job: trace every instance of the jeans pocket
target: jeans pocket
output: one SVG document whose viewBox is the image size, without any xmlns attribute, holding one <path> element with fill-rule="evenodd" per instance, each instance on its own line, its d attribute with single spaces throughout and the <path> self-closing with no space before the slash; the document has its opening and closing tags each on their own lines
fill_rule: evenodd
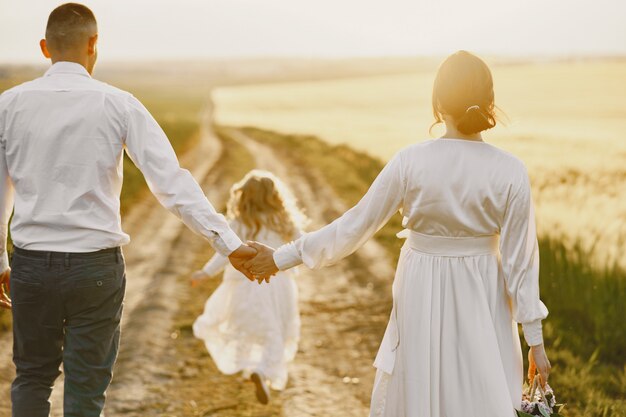
<svg viewBox="0 0 626 417">
<path fill-rule="evenodd" d="M 44 286 L 41 282 L 28 280 L 27 277 L 22 278 L 15 277 L 12 272 L 10 279 L 10 295 L 13 304 L 39 303 L 40 301 Z"/>
<path fill-rule="evenodd" d="M 44 291 L 44 282 L 48 271 L 29 259 L 20 257 L 14 257 L 14 261 L 12 265 L 12 269 L 10 275 L 10 294 L 13 304 L 37 303 L 41 301 L 42 295 Z"/>
<path fill-rule="evenodd" d="M 102 276 L 90 277 L 78 279 L 76 280 L 75 287 L 77 289 L 99 289 L 97 288 L 105 289 L 115 285 L 117 281 L 117 274 L 112 273 Z"/>
<path fill-rule="evenodd" d="M 42 282 L 42 276 L 49 273 L 49 271 L 45 262 L 39 259 L 33 259 L 14 252 L 11 262 L 11 278 L 15 277 L 25 282 Z"/>
<path fill-rule="evenodd" d="M 114 302 L 118 299 L 118 295 L 123 285 L 123 275 L 110 268 L 107 270 L 100 270 L 96 273 L 81 277 L 75 279 L 73 286 L 72 297 L 77 306 L 80 305 L 84 307 L 94 307 L 106 302 Z"/>
</svg>

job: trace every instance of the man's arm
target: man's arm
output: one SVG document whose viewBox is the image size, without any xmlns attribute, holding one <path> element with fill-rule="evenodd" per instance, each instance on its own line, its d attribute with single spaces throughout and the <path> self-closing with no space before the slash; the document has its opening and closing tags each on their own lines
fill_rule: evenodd
<svg viewBox="0 0 626 417">
<path fill-rule="evenodd" d="M 127 100 L 127 117 L 125 141 L 126 150 L 130 158 L 142 172 L 151 191 L 163 206 L 176 215 L 193 231 L 205 237 L 217 251 L 236 263 L 240 259 L 255 255 L 256 251 L 243 245 L 240 239 L 231 229 L 223 216 L 216 211 L 204 194 L 201 188 L 189 172 L 181 168 L 176 155 L 167 137 L 156 121 L 136 98 L 129 96 Z"/>
<path fill-rule="evenodd" d="M 4 94 L 0 94 L 0 273 L 4 273 L 9 268 L 9 264 L 7 252 L 8 224 L 13 208 L 13 202 L 14 192 L 12 182 L 9 175 L 6 157 L 6 149 L 5 122 L 9 103 L 11 98 L 6 91 Z"/>
<path fill-rule="evenodd" d="M 0 119 L 0 308 L 11 308 L 9 296 L 6 292 L 9 288 L 9 283 L 10 271 L 7 251 L 8 223 L 13 209 L 14 193 L 13 186 L 8 171 L 6 160 L 5 143 L 3 139 L 3 124 Z M 0 108 L 0 118 L 2 117 L 1 110 Z"/>
<path fill-rule="evenodd" d="M 8 224 L 13 208 L 14 192 L 11 180 L 8 173 L 6 161 L 4 145 L 0 142 L 0 273 L 5 272 L 9 267 L 9 263 L 7 251 Z"/>
</svg>

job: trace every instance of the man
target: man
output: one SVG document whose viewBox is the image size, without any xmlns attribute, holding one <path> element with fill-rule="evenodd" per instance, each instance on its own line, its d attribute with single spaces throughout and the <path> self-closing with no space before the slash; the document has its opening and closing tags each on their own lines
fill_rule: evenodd
<svg viewBox="0 0 626 417">
<path fill-rule="evenodd" d="M 56 8 L 49 16 L 45 39 L 39 43 L 44 56 L 52 60 L 52 66 L 43 77 L 8 90 L 0 96 L 0 282 L 8 285 L 9 275 L 13 317 L 15 378 L 11 392 L 14 417 L 49 416 L 49 397 L 62 362 L 65 373 L 64 413 L 66 417 L 101 415 L 119 344 L 121 311 L 125 285 L 124 262 L 119 247 L 130 241 L 121 228 L 119 196 L 122 184 L 123 149 L 143 173 L 151 190 L 162 204 L 182 219 L 187 226 L 207 239 L 217 251 L 228 256 L 236 268 L 257 252 L 244 244 L 229 228 L 224 218 L 214 210 L 189 172 L 180 168 L 175 154 L 162 130 L 141 103 L 130 94 L 94 80 L 91 76 L 97 57 L 97 24 L 93 13 L 84 5 L 69 3 Z M 15 249 L 10 272 L 6 249 L 7 225 L 15 197 L 14 212 L 11 229 Z M 0 300 L 5 307 L 10 303 L 1 290 Z"/>
</svg>

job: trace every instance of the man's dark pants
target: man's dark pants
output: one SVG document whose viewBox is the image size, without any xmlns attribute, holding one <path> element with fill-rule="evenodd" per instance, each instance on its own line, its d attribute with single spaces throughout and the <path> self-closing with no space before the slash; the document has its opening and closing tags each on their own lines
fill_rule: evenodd
<svg viewBox="0 0 626 417">
<path fill-rule="evenodd" d="M 11 389 L 13 417 L 48 417 L 50 409 L 49 399 L 55 379 L 59 376 L 61 362 L 65 373 L 64 400 L 64 417 L 96 417 L 101 415 L 105 400 L 105 392 L 112 378 L 112 370 L 118 351 L 120 335 L 120 321 L 125 288 L 125 268 L 123 258 L 119 247 L 90 253 L 66 253 L 23 250 L 15 247 L 10 280 L 13 318 L 14 358 L 17 374 Z"/>
</svg>

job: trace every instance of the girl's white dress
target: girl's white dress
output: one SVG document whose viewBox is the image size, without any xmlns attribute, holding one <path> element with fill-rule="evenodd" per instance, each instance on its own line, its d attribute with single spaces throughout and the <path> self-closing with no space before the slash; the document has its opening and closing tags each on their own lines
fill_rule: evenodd
<svg viewBox="0 0 626 417">
<path fill-rule="evenodd" d="M 402 249 L 393 286 L 393 306 L 389 323 L 374 364 L 377 372 L 369 416 L 382 417 L 514 417 L 514 409 L 521 406 L 523 376 L 522 355 L 516 322 L 522 323 L 527 341 L 533 346 L 542 342 L 541 320 L 549 313 L 539 297 L 538 276 L 538 250 L 529 179 L 524 165 L 515 157 L 487 143 L 453 139 L 435 139 L 411 146 L 398 153 L 385 167 L 361 201 L 333 223 L 280 248 L 273 257 L 281 270 L 303 262 L 311 268 L 319 268 L 336 262 L 354 251 L 382 227 L 396 211 L 401 210 L 407 240 Z"/>
<path fill-rule="evenodd" d="M 216 253 L 202 269 L 208 276 L 213 276 L 225 269 L 222 282 L 205 303 L 204 311 L 193 324 L 193 332 L 196 337 L 203 340 L 207 349 L 219 370 L 225 374 L 261 372 L 269 381 L 272 388 L 278 390 L 284 389 L 287 381 L 287 365 L 295 356 L 299 342 L 300 322 L 298 303 L 298 294 L 293 272 L 279 272 L 267 283 L 260 284 L 248 280 L 245 276 L 231 266 L 227 257 Z M 254 239 L 275 248 L 286 242 L 276 233 L 263 227 Z M 247 235 L 242 225 L 235 222 L 231 226 L 238 235 L 245 239 Z"/>
</svg>

